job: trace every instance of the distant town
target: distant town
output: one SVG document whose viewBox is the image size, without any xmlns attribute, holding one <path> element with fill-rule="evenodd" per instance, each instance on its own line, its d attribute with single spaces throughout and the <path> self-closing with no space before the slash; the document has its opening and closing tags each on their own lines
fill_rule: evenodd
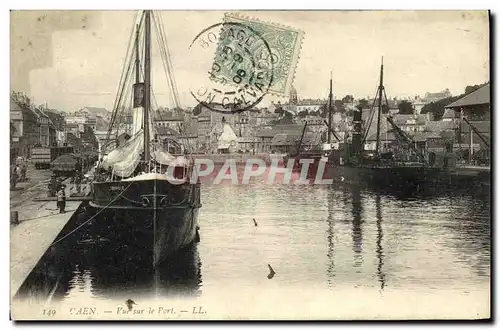
<svg viewBox="0 0 500 330">
<path fill-rule="evenodd" d="M 299 92 L 292 87 L 287 104 L 273 104 L 265 108 L 256 108 L 237 114 L 226 114 L 215 112 L 201 105 L 185 109 L 170 109 L 160 106 L 154 113 L 153 124 L 156 128 L 156 137 L 159 141 L 170 138 L 180 139 L 190 148 L 190 152 L 199 154 L 226 153 L 287 153 L 302 136 L 305 149 L 317 149 L 326 141 L 327 133 L 328 99 L 301 99 Z M 10 134 L 11 156 L 30 158 L 30 148 L 44 146 L 72 146 L 76 152 L 99 151 L 108 135 L 117 137 L 130 135 L 132 127 L 132 113 L 130 109 L 121 109 L 118 127 L 109 131 L 113 113 L 107 109 L 90 105 L 72 112 L 68 112 L 50 108 L 47 104 L 33 104 L 30 98 L 22 93 L 12 91 L 10 109 Z M 465 87 L 462 95 L 452 95 L 448 89 L 438 92 L 427 92 L 425 96 L 403 99 L 392 98 L 382 107 L 382 113 L 392 115 L 396 124 L 427 150 L 440 149 L 443 144 L 439 141 L 453 136 L 465 153 L 471 151 L 468 125 L 461 126 L 458 120 L 460 112 L 453 108 L 453 103 L 481 89 L 485 91 L 477 97 L 486 98 L 489 106 L 489 83 Z M 352 129 L 353 111 L 362 110 L 365 127 L 369 126 L 370 111 L 377 105 L 374 99 L 356 99 L 351 95 L 336 98 L 333 103 L 332 128 L 342 140 Z M 490 111 L 474 111 L 474 118 L 469 118 L 481 134 L 490 136 Z M 397 138 L 384 120 L 381 137 L 384 144 L 392 144 Z M 376 140 L 375 128 L 369 127 L 365 149 L 373 148 Z M 475 141 L 472 150 L 482 150 L 482 141 Z M 487 101 L 477 99 L 478 105 Z"/>
</svg>

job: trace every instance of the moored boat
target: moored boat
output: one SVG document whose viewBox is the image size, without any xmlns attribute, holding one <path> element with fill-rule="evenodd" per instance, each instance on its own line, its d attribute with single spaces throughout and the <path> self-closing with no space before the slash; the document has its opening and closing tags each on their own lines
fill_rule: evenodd
<svg viewBox="0 0 500 330">
<path fill-rule="evenodd" d="M 153 19 L 157 30 L 159 46 L 166 48 L 160 17 L 146 9 L 142 14 L 136 29 L 135 41 L 128 50 L 127 57 L 129 68 L 135 62 L 135 82 L 132 89 L 131 102 L 133 106 L 133 125 L 131 134 L 125 141 L 112 138 L 113 126 L 118 126 L 127 89 L 125 86 L 132 81 L 132 70 L 128 70 L 122 77 L 118 95 L 108 133 L 106 145 L 108 149 L 98 165 L 93 183 L 90 205 L 95 215 L 100 215 L 93 224 L 96 233 L 101 236 L 107 236 L 118 244 L 132 246 L 149 256 L 154 267 L 180 250 L 189 246 L 198 239 L 197 211 L 201 207 L 200 196 L 200 185 L 197 179 L 191 182 L 193 162 L 189 155 L 180 155 L 184 148 L 179 144 L 179 153 L 170 153 L 156 137 L 151 118 L 152 103 L 151 68 L 151 20 Z M 170 53 L 161 48 L 162 59 L 167 62 L 166 67 L 171 68 L 170 59 L 166 56 Z M 141 58 L 139 46 L 144 42 L 143 58 Z"/>
<path fill-rule="evenodd" d="M 442 171 L 440 167 L 430 165 L 422 151 L 417 149 L 412 138 L 398 127 L 389 115 L 385 116 L 387 121 L 403 146 L 403 150 L 394 151 L 389 149 L 381 150 L 380 141 L 382 110 L 383 106 L 382 99 L 388 104 L 383 83 L 383 61 L 380 70 L 380 81 L 377 92 L 378 110 L 375 150 L 365 150 L 364 145 L 367 135 L 362 133 L 362 109 L 360 108 L 354 111 L 353 122 L 353 129 L 351 141 L 346 140 L 337 142 L 338 149 L 334 149 L 328 144 L 325 153 L 329 153 L 328 158 L 329 169 L 326 175 L 338 184 L 346 184 L 376 188 L 393 189 L 406 189 L 417 190 L 426 185 L 432 184 Z M 334 133 L 330 126 L 329 128 L 330 133 Z M 368 126 L 372 123 L 370 119 Z M 365 130 L 368 132 L 369 127 Z"/>
</svg>

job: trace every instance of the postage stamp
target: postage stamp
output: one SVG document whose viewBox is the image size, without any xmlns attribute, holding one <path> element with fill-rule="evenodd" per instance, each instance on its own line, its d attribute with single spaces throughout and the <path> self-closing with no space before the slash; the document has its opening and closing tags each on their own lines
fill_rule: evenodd
<svg viewBox="0 0 500 330">
<path fill-rule="evenodd" d="M 258 65 L 269 56 L 272 64 L 272 81 L 268 93 L 272 93 L 279 96 L 287 96 L 293 83 L 296 68 L 300 53 L 304 32 L 299 30 L 273 23 L 263 22 L 257 19 L 244 16 L 237 13 L 226 13 L 224 19 L 224 23 L 239 23 L 249 28 L 253 33 L 258 34 L 261 38 L 267 42 L 270 52 L 265 48 L 263 43 L 256 43 L 250 42 L 246 43 L 247 48 L 250 53 L 254 54 L 259 62 Z M 231 33 L 230 29 L 223 29 L 216 52 L 215 59 L 216 64 L 221 57 L 227 57 L 227 44 L 231 42 Z M 240 78 L 232 79 L 238 75 L 238 70 L 233 66 L 223 66 L 212 78 L 214 79 L 225 80 L 230 83 L 236 83 Z M 241 35 L 237 35 L 236 40 L 243 40 L 247 36 Z"/>
<path fill-rule="evenodd" d="M 274 75 L 274 66 L 272 62 L 272 53 L 268 42 L 249 26 L 236 22 L 224 22 L 210 26 L 199 33 L 193 40 L 189 48 L 191 52 L 195 52 L 199 59 L 209 54 L 210 58 L 209 67 L 199 79 L 193 81 L 193 85 L 190 89 L 191 95 L 202 105 L 214 111 L 235 113 L 250 109 L 258 104 L 270 90 Z"/>
</svg>

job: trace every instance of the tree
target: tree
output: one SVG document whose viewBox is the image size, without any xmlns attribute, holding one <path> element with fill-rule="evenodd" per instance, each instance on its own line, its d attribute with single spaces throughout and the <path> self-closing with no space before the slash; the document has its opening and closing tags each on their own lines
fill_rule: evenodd
<svg viewBox="0 0 500 330">
<path fill-rule="evenodd" d="M 465 89 L 465 94 L 469 94 L 473 92 L 483 86 L 481 85 L 474 85 L 472 86 L 467 86 Z"/>
<path fill-rule="evenodd" d="M 450 104 L 455 101 L 462 97 L 463 97 L 463 93 L 462 95 L 453 97 L 450 97 L 426 104 L 422 109 L 421 112 L 422 114 L 431 113 L 435 121 L 436 120 L 440 120 L 442 117 L 444 113 L 445 109 L 444 107 L 449 104 Z"/>
<path fill-rule="evenodd" d="M 368 101 L 365 99 L 360 99 L 359 102 L 359 107 L 360 105 L 362 109 L 367 108 L 368 106 Z"/>
<path fill-rule="evenodd" d="M 327 104 L 322 104 L 319 109 L 318 111 L 319 111 L 321 117 L 327 117 L 328 113 L 328 108 Z"/>
<path fill-rule="evenodd" d="M 389 113 L 389 106 L 387 104 L 383 104 L 382 107 L 382 113 L 385 114 Z"/>
<path fill-rule="evenodd" d="M 284 111 L 284 116 L 274 121 L 270 124 L 275 125 L 291 124 L 295 123 L 293 121 L 293 116 L 288 111 Z"/>
<path fill-rule="evenodd" d="M 333 111 L 342 113 L 346 112 L 343 101 L 339 100 L 335 100 L 334 105 L 334 109 L 332 109 Z"/>
<path fill-rule="evenodd" d="M 343 97 L 342 100 L 343 103 L 352 103 L 354 101 L 354 97 L 351 95 L 347 95 Z"/>
<path fill-rule="evenodd" d="M 414 112 L 414 111 L 412 103 L 406 100 L 402 100 L 398 105 L 399 110 L 399 114 L 413 114 Z"/>
</svg>

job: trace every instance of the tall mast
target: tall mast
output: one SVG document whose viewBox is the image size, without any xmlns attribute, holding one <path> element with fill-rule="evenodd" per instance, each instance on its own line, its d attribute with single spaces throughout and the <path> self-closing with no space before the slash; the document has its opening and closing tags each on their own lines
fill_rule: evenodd
<svg viewBox="0 0 500 330">
<path fill-rule="evenodd" d="M 149 163 L 150 157 L 149 143 L 150 138 L 149 125 L 149 116 L 151 105 L 150 97 L 151 95 L 151 76 L 150 49 L 151 35 L 150 14 L 150 10 L 145 10 L 145 55 L 144 62 L 145 60 L 144 69 L 144 117 L 143 121 L 144 127 L 144 160 Z"/>
<path fill-rule="evenodd" d="M 332 100 L 333 96 L 332 85 L 332 73 L 330 73 L 330 87 L 329 98 L 328 117 L 328 144 L 332 143 L 331 142 L 331 135 L 330 131 L 332 128 Z"/>
<path fill-rule="evenodd" d="M 137 23 L 136 28 L 136 32 L 135 51 L 136 54 L 135 65 L 136 80 L 135 82 L 136 84 L 140 83 L 140 67 L 139 48 L 139 33 L 140 33 L 139 29 L 139 25 Z"/>
<path fill-rule="evenodd" d="M 377 128 L 376 149 L 376 156 L 378 157 L 379 153 L 380 133 L 380 127 L 382 104 L 383 88 L 384 90 L 383 83 L 383 56 L 382 59 L 380 73 L 380 84 L 378 90 L 378 109 L 377 124 Z"/>
</svg>

